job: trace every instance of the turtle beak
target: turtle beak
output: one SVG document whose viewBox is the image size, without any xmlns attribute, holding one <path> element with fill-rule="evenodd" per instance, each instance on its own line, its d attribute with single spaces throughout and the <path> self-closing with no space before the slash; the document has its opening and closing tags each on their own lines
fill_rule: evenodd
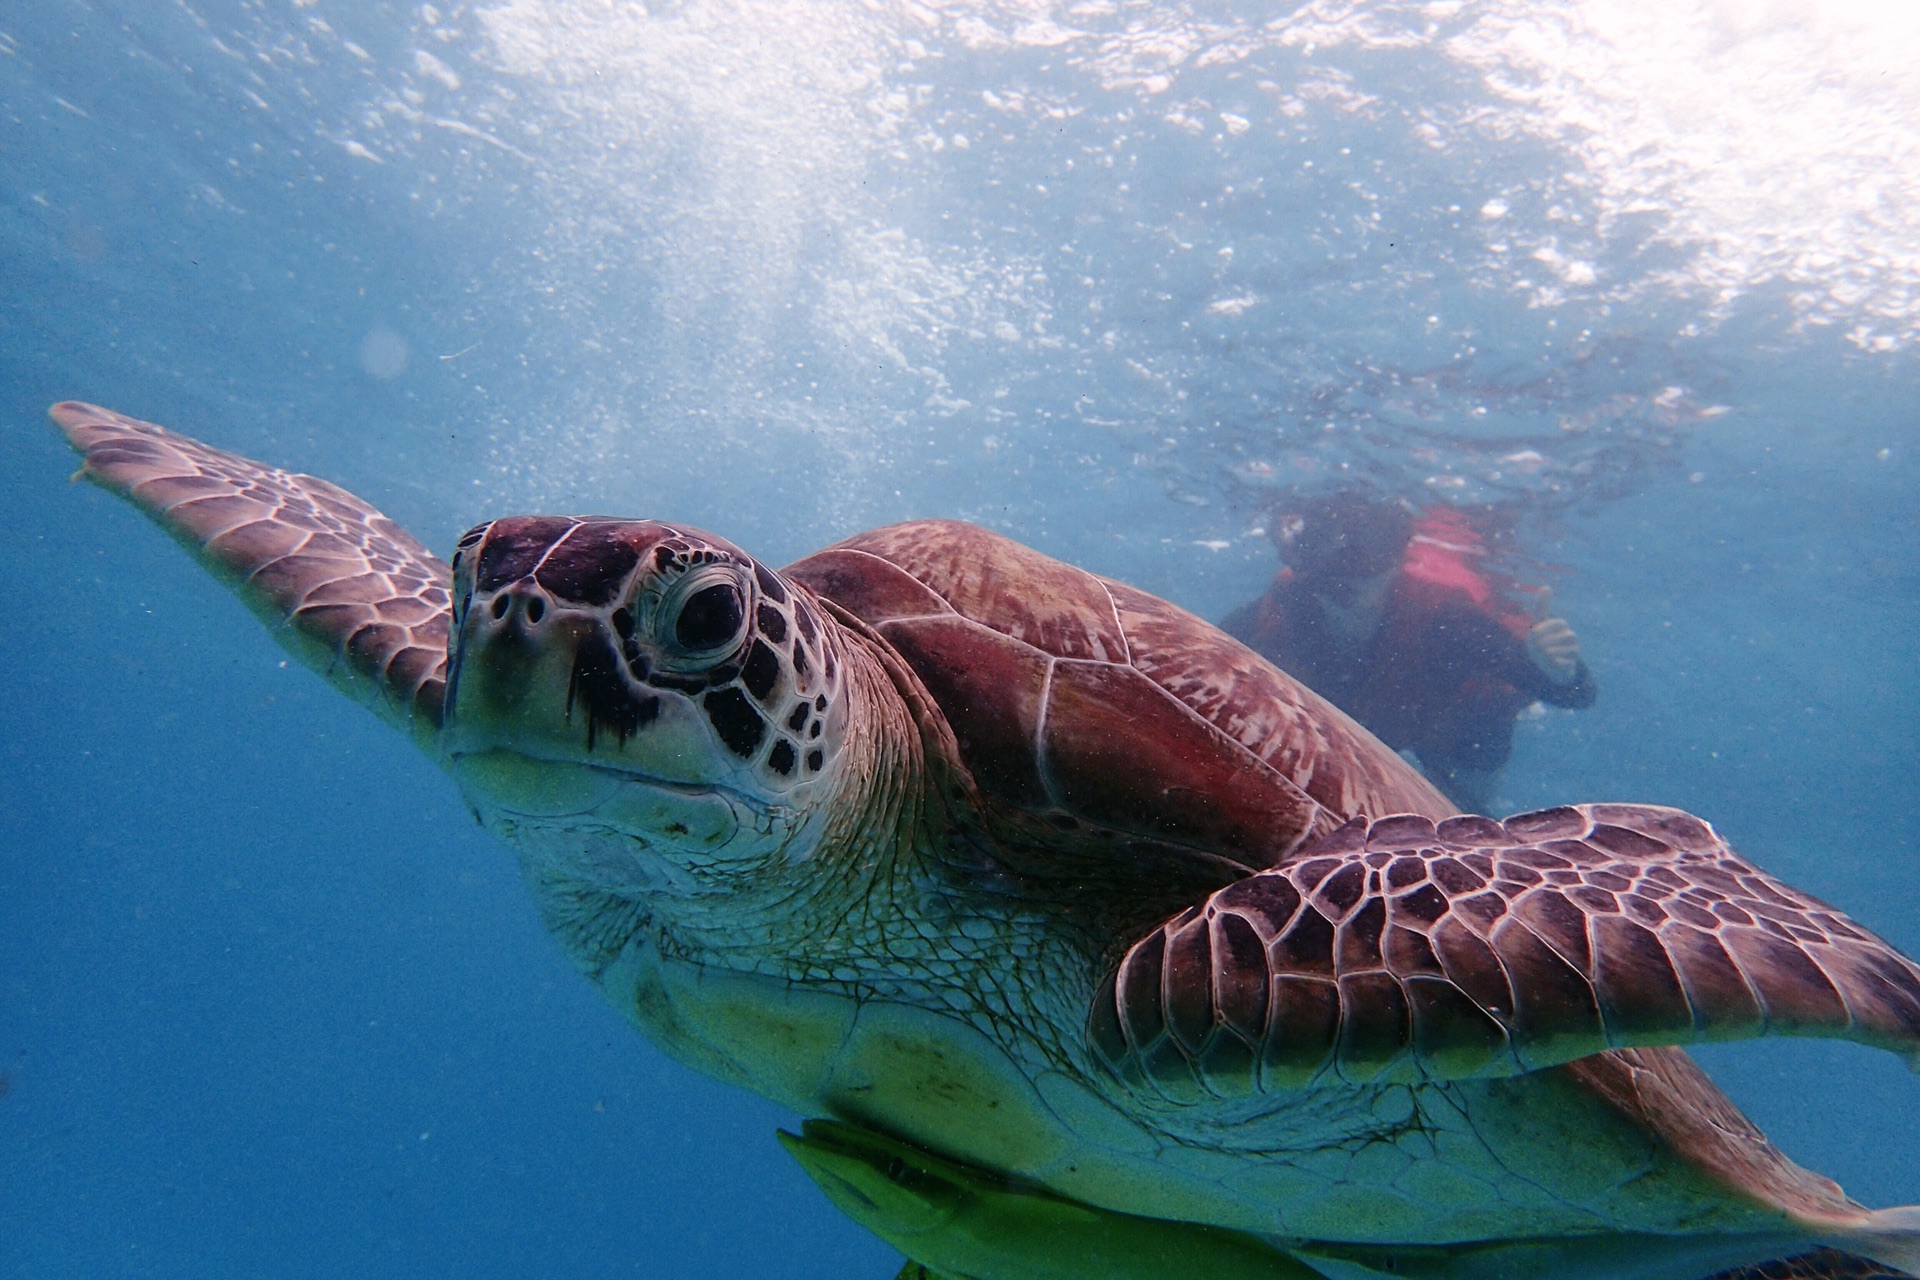
<svg viewBox="0 0 1920 1280">
<path fill-rule="evenodd" d="M 522 725 L 565 697 L 571 669 L 580 646 L 591 642 L 598 627 L 597 619 L 557 607 L 551 596 L 529 577 L 495 594 L 478 608 L 469 607 L 457 633 L 458 681 L 450 699 L 449 723 L 460 737 L 486 733 L 489 726 Z"/>
<path fill-rule="evenodd" d="M 715 781 L 706 726 L 687 699 L 644 688 L 631 678 L 619 658 L 616 637 L 599 613 L 557 599 L 530 578 L 513 583 L 467 609 L 457 633 L 457 675 L 452 684 L 442 742 L 455 758 L 502 751 L 543 760 L 586 763 L 611 771 L 690 785 Z"/>
</svg>

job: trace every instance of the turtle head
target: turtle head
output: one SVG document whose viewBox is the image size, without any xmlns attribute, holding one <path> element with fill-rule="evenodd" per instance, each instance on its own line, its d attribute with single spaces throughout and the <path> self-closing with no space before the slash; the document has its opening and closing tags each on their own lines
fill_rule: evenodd
<svg viewBox="0 0 1920 1280">
<path fill-rule="evenodd" d="M 846 717 L 837 642 L 805 594 L 722 538 L 654 522 L 572 517 L 515 517 L 480 525 L 462 538 L 454 558 L 454 623 L 444 744 L 458 780 L 482 820 L 534 860 L 617 893 L 692 881 L 770 856 L 805 857 L 819 811 L 835 791 Z"/>
</svg>

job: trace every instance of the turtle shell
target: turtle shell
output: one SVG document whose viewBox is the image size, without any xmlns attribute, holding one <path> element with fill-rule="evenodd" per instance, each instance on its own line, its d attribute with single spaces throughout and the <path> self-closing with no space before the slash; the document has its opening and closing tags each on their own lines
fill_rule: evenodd
<svg viewBox="0 0 1920 1280">
<path fill-rule="evenodd" d="M 928 689 L 952 728 L 963 761 L 987 797 L 1020 810 L 1221 855 L 1250 868 L 1268 867 L 1351 816 L 1416 813 L 1440 820 L 1456 810 L 1409 765 L 1328 702 L 1207 622 L 1150 594 L 1058 561 L 976 525 L 936 520 L 893 525 L 856 535 L 792 564 L 783 572 L 866 622 L 900 654 Z"/>
</svg>

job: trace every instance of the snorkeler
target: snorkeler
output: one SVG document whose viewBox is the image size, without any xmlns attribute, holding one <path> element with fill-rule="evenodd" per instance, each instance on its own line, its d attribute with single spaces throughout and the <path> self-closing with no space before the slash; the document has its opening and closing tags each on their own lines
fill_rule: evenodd
<svg viewBox="0 0 1920 1280">
<path fill-rule="evenodd" d="M 1537 619 L 1503 613 L 1495 590 L 1466 557 L 1478 553 L 1478 538 L 1457 513 L 1437 510 L 1418 519 L 1398 503 L 1343 491 L 1275 512 L 1271 530 L 1286 565 L 1263 594 L 1227 617 L 1222 628 L 1346 711 L 1394 750 L 1413 752 L 1424 771 L 1456 803 L 1470 811 L 1487 812 L 1500 769 L 1510 756 L 1516 714 L 1536 701 L 1577 710 L 1592 705 L 1597 691 L 1570 625 L 1546 614 L 1547 592 L 1539 596 Z"/>
</svg>

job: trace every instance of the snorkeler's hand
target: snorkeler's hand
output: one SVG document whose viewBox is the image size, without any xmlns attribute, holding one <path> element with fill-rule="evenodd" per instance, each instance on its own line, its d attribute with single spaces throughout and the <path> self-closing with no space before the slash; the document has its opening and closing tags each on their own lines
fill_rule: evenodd
<svg viewBox="0 0 1920 1280">
<path fill-rule="evenodd" d="M 1579 667 L 1579 643 L 1576 634 L 1563 618 L 1546 618 L 1532 625 L 1527 635 L 1527 650 L 1530 660 L 1556 685 L 1570 684 L 1577 679 Z"/>
</svg>

